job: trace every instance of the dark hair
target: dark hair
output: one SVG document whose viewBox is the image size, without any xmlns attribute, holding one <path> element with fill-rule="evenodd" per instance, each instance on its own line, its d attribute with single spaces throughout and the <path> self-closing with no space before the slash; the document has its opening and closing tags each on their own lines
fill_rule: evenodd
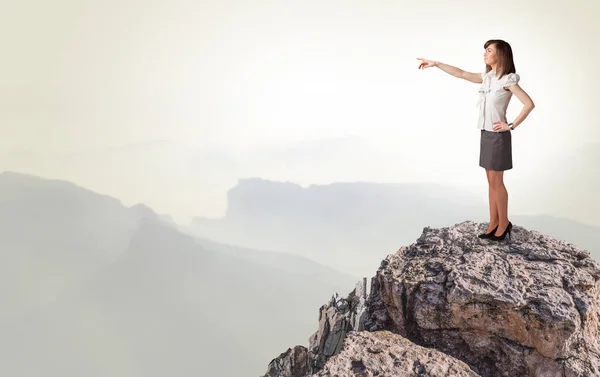
<svg viewBox="0 0 600 377">
<path fill-rule="evenodd" d="M 491 39 L 484 43 L 484 50 L 491 44 L 495 44 L 497 58 L 498 60 L 496 74 L 500 80 L 504 75 L 510 73 L 516 73 L 516 70 L 513 58 L 512 48 L 511 48 L 510 44 L 502 40 Z M 492 70 L 490 65 L 486 64 L 486 73 Z"/>
</svg>

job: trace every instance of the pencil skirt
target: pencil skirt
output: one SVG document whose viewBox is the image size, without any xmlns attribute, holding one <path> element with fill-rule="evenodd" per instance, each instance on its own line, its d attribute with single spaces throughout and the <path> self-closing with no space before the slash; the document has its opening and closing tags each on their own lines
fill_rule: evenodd
<svg viewBox="0 0 600 377">
<path fill-rule="evenodd" d="M 486 169 L 497 171 L 502 171 L 512 169 L 513 165 L 512 158 L 511 131 L 504 131 L 500 132 L 481 130 L 480 151 L 480 158 L 479 165 Z"/>
</svg>

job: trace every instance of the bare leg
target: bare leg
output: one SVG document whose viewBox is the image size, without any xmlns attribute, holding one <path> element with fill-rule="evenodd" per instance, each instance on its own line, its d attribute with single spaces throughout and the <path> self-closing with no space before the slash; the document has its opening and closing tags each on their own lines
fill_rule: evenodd
<svg viewBox="0 0 600 377">
<path fill-rule="evenodd" d="M 491 170 L 485 169 L 488 182 L 488 191 L 489 203 L 490 219 L 488 227 L 486 233 L 491 232 L 499 223 L 498 209 L 496 197 L 496 192 L 494 186 L 492 185 L 491 176 L 490 178 Z"/>
<path fill-rule="evenodd" d="M 508 193 L 506 188 L 503 182 L 503 171 L 491 171 L 491 180 L 494 191 L 496 195 L 496 201 L 498 217 L 499 218 L 498 229 L 495 233 L 496 236 L 500 236 L 505 230 L 509 223 L 508 216 Z"/>
</svg>

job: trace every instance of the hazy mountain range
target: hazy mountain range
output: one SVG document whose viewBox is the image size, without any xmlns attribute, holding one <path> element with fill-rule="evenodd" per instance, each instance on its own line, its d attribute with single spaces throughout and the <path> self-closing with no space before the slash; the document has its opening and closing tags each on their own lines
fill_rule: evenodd
<svg viewBox="0 0 600 377">
<path fill-rule="evenodd" d="M 213 219 L 198 217 L 193 220 L 189 228 L 189 232 L 209 238 L 266 250 L 280 250 L 306 256 L 318 262 L 332 266 L 357 276 L 369 276 L 378 266 L 383 257 L 394 252 L 403 245 L 413 242 L 421 233 L 425 226 L 437 227 L 446 226 L 469 219 L 482 222 L 488 222 L 488 203 L 478 199 L 472 192 L 443 185 L 425 184 L 384 184 L 360 182 L 325 185 L 312 185 L 306 188 L 287 182 L 275 182 L 259 179 L 244 179 L 228 191 L 228 208 L 225 217 Z M 529 229 L 538 230 L 557 238 L 564 239 L 590 251 L 595 259 L 600 257 L 600 229 L 571 220 L 545 215 L 530 216 L 510 213 L 510 220 Z"/>
<path fill-rule="evenodd" d="M 222 245 L 184 235 L 143 205 L 125 208 L 118 200 L 91 192 L 70 183 L 5 172 L 0 175 L 0 291 L 3 301 L 0 313 L 0 374 L 8 376 L 57 376 L 74 375 L 97 376 L 200 376 L 204 375 L 225 376 L 258 375 L 273 355 L 290 342 L 305 342 L 317 319 L 314 309 L 327 301 L 335 291 L 345 294 L 351 290 L 358 279 L 297 256 L 264 252 Z"/>
<path fill-rule="evenodd" d="M 38 376 L 71 375 L 102 376 L 216 375 L 221 376 L 260 375 L 270 360 L 290 344 L 305 344 L 317 321 L 315 310 L 327 301 L 335 291 L 345 296 L 361 276 L 372 276 L 383 257 L 416 240 L 424 226 L 441 226 L 466 220 L 487 221 L 487 203 L 474 200 L 471 192 L 440 185 L 414 184 L 340 183 L 303 188 L 292 183 L 252 179 L 242 180 L 228 192 L 228 211 L 223 219 L 196 218 L 191 225 L 175 224 L 167 213 L 159 215 L 143 203 L 126 208 L 119 200 L 64 181 L 44 179 L 20 173 L 6 172 L 0 174 L 0 289 L 4 301 L 0 315 L 0 375 Z M 587 249 L 598 259 L 600 229 L 569 220 L 548 216 L 511 216 L 514 223 L 567 240 Z"/>
<path fill-rule="evenodd" d="M 527 179 L 527 185 L 522 185 L 523 189 L 521 194 L 527 202 L 532 202 L 532 207 L 538 208 L 534 213 L 544 213 L 539 209 L 548 208 L 548 212 L 555 214 L 560 214 L 560 217 L 576 219 L 587 224 L 600 227 L 600 200 L 597 195 L 600 190 L 600 143 L 588 143 L 574 148 L 566 148 L 558 153 L 553 154 L 532 165 L 522 164 L 517 168 L 524 171 L 521 176 Z"/>
<path fill-rule="evenodd" d="M 402 182 L 413 174 L 414 164 L 400 158 L 402 152 L 383 148 L 380 143 L 358 136 L 325 138 L 243 148 L 239 146 L 210 146 L 200 147 L 176 141 L 164 140 L 144 141 L 122 145 L 88 150 L 54 153 L 31 150 L 0 150 L 1 168 L 72 181 L 98 192 L 116 197 L 128 204 L 145 203 L 183 223 L 200 214 L 210 217 L 222 216 L 228 204 L 225 192 L 237 184 L 239 178 L 261 177 L 277 181 L 300 183 L 305 187 L 310 184 L 328 184 L 332 182 L 354 182 L 358 179 L 369 182 Z M 596 200 L 600 182 L 600 170 L 596 167 L 600 158 L 600 143 L 587 143 L 575 148 L 569 147 L 548 156 L 539 156 L 534 152 L 527 156 L 516 150 L 514 171 L 508 172 L 506 179 L 509 192 L 509 211 L 516 213 L 538 214 L 551 213 L 557 216 L 576 220 L 599 227 L 600 221 L 596 215 L 600 210 L 600 200 Z M 459 185 L 473 192 L 472 197 L 487 201 L 487 185 L 482 168 L 480 179 L 472 183 L 469 175 L 469 186 Z M 449 181 L 448 175 L 436 179 L 442 172 L 440 167 L 423 163 L 431 168 L 432 181 Z M 472 163 L 476 166 L 476 151 Z M 453 183 L 453 190 L 459 186 Z"/>
<path fill-rule="evenodd" d="M 349 156 L 355 155 L 374 154 L 363 139 L 356 137 L 343 137 L 282 144 L 278 146 L 265 146 L 248 149 L 232 146 L 205 147 L 201 148 L 175 141 L 158 140 L 87 150 L 56 153 L 23 150 L 0 151 L 0 169 L 30 173 L 53 179 L 57 178 L 75 182 L 94 191 L 117 197 L 125 203 L 146 203 L 161 212 L 167 212 L 175 218 L 185 218 L 186 222 L 199 213 L 222 213 L 225 206 L 225 191 L 236 183 L 237 177 L 252 176 L 291 176 L 315 179 L 319 181 L 329 180 L 334 170 L 338 180 L 354 173 L 358 165 L 349 166 Z M 317 163 L 322 170 L 313 169 Z M 174 213 L 163 209 L 173 209 Z"/>
</svg>

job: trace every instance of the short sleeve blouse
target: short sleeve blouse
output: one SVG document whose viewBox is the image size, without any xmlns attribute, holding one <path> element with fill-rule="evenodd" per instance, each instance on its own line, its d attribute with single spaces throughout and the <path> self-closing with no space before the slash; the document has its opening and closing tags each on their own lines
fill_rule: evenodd
<svg viewBox="0 0 600 377">
<path fill-rule="evenodd" d="M 502 78 L 498 79 L 494 71 L 490 71 L 486 73 L 481 73 L 482 83 L 479 92 L 478 102 L 479 118 L 477 128 L 493 132 L 494 122 L 498 121 L 507 122 L 506 117 L 506 110 L 512 94 L 510 90 L 504 89 L 510 86 L 517 84 L 520 80 L 520 76 L 515 73 L 511 73 L 505 74 Z"/>
<path fill-rule="evenodd" d="M 504 86 L 506 87 L 518 84 L 520 77 L 518 74 L 514 73 L 510 73 L 506 75 L 505 82 Z"/>
<path fill-rule="evenodd" d="M 509 86 L 517 84 L 520 80 L 520 76 L 518 74 L 514 73 L 509 73 L 502 78 L 506 80 L 506 82 L 505 86 Z M 484 72 L 480 73 L 482 80 L 485 80 L 487 73 Z"/>
</svg>

